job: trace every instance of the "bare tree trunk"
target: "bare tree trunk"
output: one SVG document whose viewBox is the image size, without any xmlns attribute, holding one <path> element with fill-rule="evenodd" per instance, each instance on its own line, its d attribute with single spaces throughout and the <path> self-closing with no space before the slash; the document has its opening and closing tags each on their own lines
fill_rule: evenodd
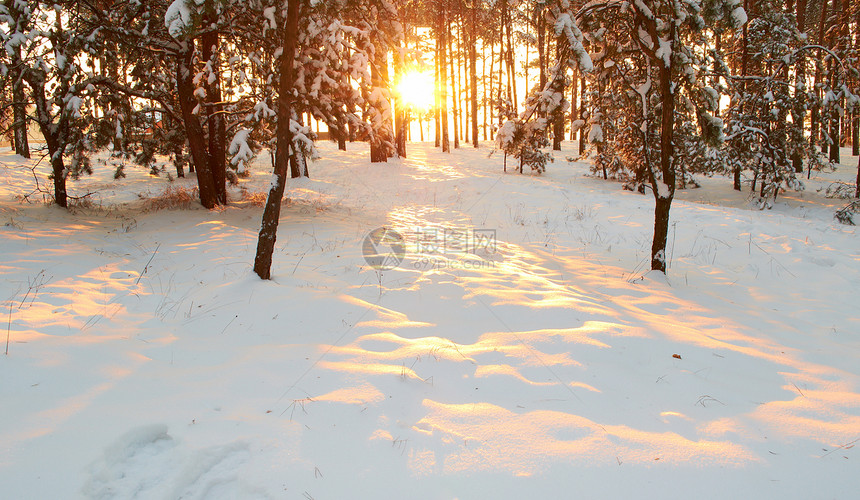
<svg viewBox="0 0 860 500">
<path fill-rule="evenodd" d="M 810 126 L 811 136 L 811 141 L 814 148 L 816 144 L 819 144 L 820 136 L 819 129 L 823 128 L 821 123 L 819 106 L 816 103 L 811 110 L 811 122 Z M 818 44 L 825 45 L 826 22 L 828 9 L 828 0 L 822 0 L 819 22 Z M 820 63 L 815 65 L 814 81 L 813 85 L 817 96 L 816 102 L 820 101 L 820 90 L 819 85 L 822 79 Z M 821 59 L 823 55 L 819 49 L 818 57 Z"/>
<path fill-rule="evenodd" d="M 574 141 L 576 138 L 577 131 L 574 125 L 578 117 L 578 69 L 574 68 L 573 78 L 572 79 L 571 102 L 571 108 L 570 119 L 571 125 L 570 140 Z"/>
<path fill-rule="evenodd" d="M 459 116 L 458 125 L 462 142 L 468 142 L 468 133 L 467 131 L 468 99 L 466 95 L 468 87 L 463 80 L 463 75 L 467 72 L 465 57 L 465 51 L 463 48 L 463 37 L 466 36 L 462 16 L 462 5 L 458 5 L 458 22 L 456 24 L 458 29 L 456 57 L 457 63 L 457 90 L 456 94 L 458 101 Z M 459 147 L 458 143 L 455 147 Z"/>
<path fill-rule="evenodd" d="M 51 104 L 46 97 L 46 79 L 44 73 L 32 71 L 24 75 L 31 89 L 34 102 L 36 119 L 47 145 L 51 164 L 54 189 L 54 202 L 62 208 L 68 208 L 68 197 L 66 187 L 66 180 L 67 174 L 64 163 L 63 156 L 67 147 L 65 136 L 68 124 L 64 121 L 54 124 L 51 120 Z"/>
<path fill-rule="evenodd" d="M 544 7 L 544 3 L 537 3 L 535 7 L 535 11 L 534 20 L 536 24 L 537 32 L 538 64 L 539 62 L 539 79 L 540 89 L 543 90 L 546 86 L 547 81 L 546 66 L 547 53 L 546 52 L 546 24 L 543 13 Z M 526 84 L 528 90 L 528 78 L 526 78 Z"/>
<path fill-rule="evenodd" d="M 806 92 L 806 57 L 802 52 L 799 56 L 796 67 L 795 89 L 794 93 L 795 99 L 799 101 L 799 97 Z M 796 13 L 796 21 L 798 30 L 805 33 L 806 16 L 807 6 L 807 0 L 797 0 Z M 801 124 L 800 129 L 803 134 L 803 124 L 806 117 L 806 106 L 798 105 L 794 107 L 792 114 L 792 119 L 794 123 Z M 792 156 L 792 162 L 795 173 L 803 173 L 803 162 L 800 152 L 795 152 Z"/>
<path fill-rule="evenodd" d="M 434 144 L 436 148 L 441 146 L 441 95 L 443 82 L 442 82 L 439 50 L 440 44 L 440 34 L 436 33 L 436 50 L 434 60 L 435 77 L 434 94 L 434 100 L 435 104 L 434 109 L 434 118 L 435 130 L 434 128 L 435 140 Z"/>
<path fill-rule="evenodd" d="M 860 110 L 855 109 L 852 128 L 853 133 L 852 138 L 852 156 L 860 156 Z M 855 40 L 854 44 L 855 50 L 860 51 L 860 9 L 855 6 L 855 13 L 856 17 L 855 24 Z M 860 182 L 858 182 L 858 190 L 860 190 Z"/>
<path fill-rule="evenodd" d="M 583 75 L 580 79 L 581 90 L 580 95 L 580 111 L 579 115 L 581 120 L 585 121 L 587 109 L 586 84 L 586 79 Z M 585 149 L 586 136 L 583 129 L 581 127 L 579 135 L 579 143 L 578 152 L 581 157 L 584 153 Z"/>
<path fill-rule="evenodd" d="M 478 148 L 478 108 L 477 91 L 478 93 L 476 55 L 477 34 L 476 18 L 477 0 L 472 0 L 470 11 L 470 20 L 469 24 L 470 38 L 469 45 L 470 85 L 470 89 L 472 141 L 474 148 Z"/>
<path fill-rule="evenodd" d="M 516 85 L 515 56 L 514 58 L 514 46 L 512 42 L 512 23 L 510 13 L 510 7 L 506 5 L 504 10 L 505 33 L 507 48 L 506 52 L 507 60 L 508 99 L 512 104 L 515 112 L 519 109 L 518 105 Z"/>
<path fill-rule="evenodd" d="M 210 69 L 214 76 L 214 81 L 205 83 L 207 105 L 206 109 L 208 137 L 208 162 L 212 175 L 217 203 L 225 205 L 227 201 L 226 182 L 226 126 L 224 118 L 221 89 L 218 48 L 219 42 L 219 33 L 215 31 L 205 32 L 201 37 L 201 51 L 202 59 L 210 64 Z M 216 19 L 206 16 L 206 24 L 214 23 Z"/>
<path fill-rule="evenodd" d="M 553 138 L 552 149 L 556 151 L 560 151 L 562 142 L 564 138 L 565 125 L 564 112 L 559 110 L 556 115 L 553 122 Z M 563 97 L 565 89 L 565 74 L 560 72 L 554 76 L 553 91 L 558 92 Z M 563 52 L 563 44 L 567 40 L 561 36 L 556 38 L 556 59 L 560 65 Z"/>
<path fill-rule="evenodd" d="M 452 35 L 449 31 L 446 35 L 448 54 L 450 58 L 450 63 L 452 87 L 452 119 L 454 142 L 454 148 L 459 149 L 459 139 L 458 122 L 459 116 L 458 109 L 459 87 L 458 77 L 459 71 L 459 66 L 456 62 L 452 44 Z M 450 29 L 450 23 L 446 23 L 446 30 Z"/>
<path fill-rule="evenodd" d="M 299 1 L 288 2 L 286 23 L 283 39 L 283 52 L 280 58 L 280 73 L 277 128 L 276 133 L 276 156 L 274 172 L 275 179 L 269 191 L 260 229 L 253 271 L 262 279 L 270 280 L 272 259 L 279 221 L 281 202 L 285 188 L 289 157 L 292 141 L 292 133 L 290 129 L 290 118 L 293 114 L 291 96 L 295 78 L 294 60 L 298 36 Z"/>
<path fill-rule="evenodd" d="M 190 151 L 195 167 L 198 180 L 199 193 L 201 204 L 208 209 L 214 208 L 218 203 L 214 180 L 210 168 L 207 148 L 202 126 L 199 119 L 198 115 L 194 114 L 194 109 L 197 105 L 197 101 L 194 95 L 195 87 L 193 80 L 194 72 L 192 67 L 193 57 L 193 46 L 188 46 L 184 52 L 177 57 L 177 95 L 181 109 Z"/>
<path fill-rule="evenodd" d="M 675 174 L 673 161 L 674 151 L 674 135 L 675 97 L 672 87 L 672 62 L 670 57 L 670 65 L 659 64 L 660 86 L 662 108 L 660 137 L 661 141 L 660 162 L 661 173 L 663 178 L 661 182 L 652 177 L 651 181 L 655 199 L 655 223 L 651 256 L 651 269 L 666 273 L 668 259 L 666 253 L 666 247 L 669 223 L 669 213 L 675 190 Z M 670 28 L 670 39 L 674 39 L 675 30 L 673 24 Z"/>
<path fill-rule="evenodd" d="M 450 152 L 450 146 L 448 132 L 448 89 L 447 56 L 446 51 L 448 44 L 448 35 L 449 27 L 446 10 L 444 6 L 440 6 L 440 17 L 438 41 L 436 54 L 440 69 L 441 101 L 441 146 L 443 152 Z"/>
<path fill-rule="evenodd" d="M 860 113 L 855 112 L 852 122 L 852 155 L 856 156 L 860 155 Z"/>
<path fill-rule="evenodd" d="M 30 152 L 28 140 L 27 118 L 26 111 L 26 97 L 24 91 L 22 78 L 18 75 L 13 76 L 12 94 L 13 124 L 12 128 L 15 153 L 25 158 L 30 158 Z"/>
<path fill-rule="evenodd" d="M 856 198 L 860 199 L 860 157 L 858 157 L 857 178 L 856 176 L 855 185 L 855 198 Z"/>
<path fill-rule="evenodd" d="M 409 126 L 407 105 L 402 98 L 395 101 L 395 152 L 398 157 L 403 158 L 407 157 L 406 147 L 407 137 L 407 130 Z M 395 81 L 399 81 L 403 71 L 403 65 L 401 49 L 398 42 L 394 55 Z"/>
<path fill-rule="evenodd" d="M 834 26 L 831 30 L 832 35 L 830 47 L 834 50 L 840 52 L 848 48 L 841 46 L 847 39 L 848 21 L 848 10 L 847 5 L 843 6 L 841 0 L 833 0 L 833 12 L 830 25 Z M 841 129 L 840 131 L 841 116 L 831 114 L 830 123 L 830 143 L 829 160 L 834 163 L 839 163 L 840 159 Z M 838 88 L 840 84 L 837 68 L 831 66 L 830 76 L 832 89 Z M 844 100 L 840 102 L 840 106 L 844 108 Z"/>
<path fill-rule="evenodd" d="M 27 117 L 26 109 L 27 105 L 26 96 L 24 90 L 24 81 L 23 62 L 21 58 L 21 49 L 19 45 L 10 46 L 6 48 L 10 57 L 9 77 L 11 81 L 13 120 L 12 128 L 13 134 L 13 144 L 16 154 L 26 158 L 30 158 L 30 152 L 28 140 Z M 11 17 L 16 24 L 15 31 L 20 32 L 28 32 L 28 27 L 27 19 L 18 7 L 18 2 L 11 0 L 6 0 L 5 3 Z"/>
<path fill-rule="evenodd" d="M 493 101 L 494 95 L 495 74 L 494 70 L 495 56 L 495 29 L 493 28 L 491 32 L 490 57 L 489 84 L 489 93 L 486 92 L 486 75 L 485 78 L 485 83 L 484 106 L 485 113 L 484 120 L 484 137 L 486 141 L 488 137 L 487 131 L 489 122 L 491 133 L 492 131 L 492 125 L 494 122 L 494 105 Z"/>
<path fill-rule="evenodd" d="M 391 121 L 390 104 L 388 92 L 390 85 L 388 69 L 388 59 L 387 48 L 378 44 L 375 54 L 375 64 L 372 65 L 371 72 L 374 88 L 382 90 L 377 101 L 370 104 L 374 112 L 378 114 L 378 118 L 372 118 L 372 121 L 380 121 L 380 127 L 372 132 L 370 144 L 370 159 L 371 163 L 387 162 L 394 152 L 392 148 L 394 140 L 393 125 Z"/>
<path fill-rule="evenodd" d="M 746 88 L 746 81 L 744 78 L 748 73 L 749 50 L 748 27 L 748 23 L 745 23 L 742 28 L 742 38 L 741 42 L 742 46 L 741 53 L 741 93 L 743 94 Z M 741 167 L 737 164 L 733 166 L 733 189 L 737 191 L 741 191 Z M 744 0 L 744 9 L 749 13 L 749 0 Z M 741 108 L 741 114 L 743 114 L 743 108 Z M 743 107 L 743 102 L 740 106 Z"/>
</svg>

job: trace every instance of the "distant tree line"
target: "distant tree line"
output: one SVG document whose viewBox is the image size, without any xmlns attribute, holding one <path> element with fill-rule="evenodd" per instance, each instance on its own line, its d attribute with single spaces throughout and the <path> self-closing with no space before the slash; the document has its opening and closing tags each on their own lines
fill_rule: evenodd
<svg viewBox="0 0 860 500">
<path fill-rule="evenodd" d="M 517 168 L 543 172 L 551 158 L 546 149 L 560 150 L 564 138 L 573 141 L 580 156 L 591 156 L 595 174 L 656 197 L 652 268 L 664 271 L 669 210 L 676 189 L 695 183 L 693 174 L 727 174 L 738 191 L 746 183 L 762 206 L 768 206 L 782 190 L 802 187 L 802 177 L 839 161 L 839 146 L 851 142 L 856 155 L 860 146 L 860 72 L 860 3 L 847 0 L 636 0 L 329 0 L 110 0 L 45 1 L 3 0 L 0 6 L 0 84 L 0 119 L 18 154 L 28 157 L 27 127 L 36 126 L 44 138 L 51 165 L 54 202 L 67 207 L 66 179 L 90 172 L 89 154 L 102 149 L 144 165 L 152 165 L 157 155 L 170 156 L 179 177 L 195 172 L 201 203 L 208 208 L 227 203 L 227 183 L 236 180 L 259 151 L 270 150 L 275 176 L 264 216 L 261 244 L 273 247 L 280 201 L 287 177 L 310 176 L 308 160 L 316 155 L 314 124 L 322 123 L 341 150 L 354 140 L 369 141 L 372 163 L 405 156 L 411 118 L 433 123 L 436 146 L 446 151 L 492 139 Z M 432 61 L 437 105 L 426 115 L 410 109 L 392 89 L 401 76 Z M 860 198 L 860 163 L 855 185 L 835 186 L 832 194 Z M 257 272 L 266 278 L 268 265 L 260 261 Z"/>
</svg>

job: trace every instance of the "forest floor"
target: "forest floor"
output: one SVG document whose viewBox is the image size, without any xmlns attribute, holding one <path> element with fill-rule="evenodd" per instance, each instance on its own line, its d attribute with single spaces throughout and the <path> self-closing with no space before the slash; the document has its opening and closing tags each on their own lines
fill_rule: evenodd
<svg viewBox="0 0 860 500">
<path fill-rule="evenodd" d="M 506 173 L 489 144 L 443 154 L 426 144 L 409 144 L 409 158 L 371 165 L 364 144 L 351 144 L 349 153 L 322 144 L 323 159 L 310 165 L 311 179 L 291 180 L 282 214 L 271 282 L 260 281 L 251 271 L 264 198 L 272 173 L 263 154 L 239 186 L 231 188 L 232 205 L 211 212 L 188 200 L 195 183 L 127 165 L 125 179 L 113 180 L 115 159 L 94 160 L 95 174 L 69 183 L 73 196 L 89 195 L 70 212 L 42 203 L 48 164 L 0 151 L 0 294 L 6 354 L 0 357 L 0 496 L 10 499 L 85 498 L 109 499 L 582 498 L 851 498 L 860 487 L 860 234 L 832 217 L 842 201 L 825 198 L 819 190 L 856 175 L 857 158 L 843 148 L 843 168 L 815 175 L 803 193 L 785 193 L 771 209 L 759 210 L 724 178 L 703 179 L 701 188 L 680 192 L 671 210 L 668 276 L 648 272 L 654 197 L 621 190 L 618 184 L 590 177 L 587 163 L 566 161 L 574 145 L 567 143 L 543 176 Z M 395 260 L 395 269 L 375 269 L 364 257 L 374 247 Z"/>
</svg>

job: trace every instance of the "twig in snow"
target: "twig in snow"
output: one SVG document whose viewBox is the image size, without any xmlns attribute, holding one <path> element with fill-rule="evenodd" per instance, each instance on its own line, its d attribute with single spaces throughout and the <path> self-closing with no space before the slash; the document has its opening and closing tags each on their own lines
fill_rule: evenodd
<svg viewBox="0 0 860 500">
<path fill-rule="evenodd" d="M 147 271 L 149 266 L 154 258 L 160 247 L 160 243 L 158 243 L 149 260 L 140 273 L 136 281 L 135 280 L 135 284 L 139 283 L 142 277 Z"/>
<path fill-rule="evenodd" d="M 297 268 L 302 261 L 304 257 L 307 253 L 310 250 L 306 250 L 300 257 L 298 261 L 294 267 L 291 273 L 292 276 L 295 272 Z"/>
<path fill-rule="evenodd" d="M 854 440 L 839 446 L 829 451 L 820 457 L 818 458 L 823 458 L 838 450 L 843 449 L 849 449 L 853 447 L 856 442 L 860 441 L 860 438 L 858 438 Z"/>
<path fill-rule="evenodd" d="M 704 396 L 700 396 L 696 404 L 700 404 L 701 406 L 706 407 L 706 403 L 709 402 L 716 402 L 724 406 L 726 406 L 724 403 L 708 395 L 702 395 Z"/>
<path fill-rule="evenodd" d="M 9 312 L 7 326 L 7 334 L 5 351 L 5 355 L 8 356 L 9 352 L 9 347 L 11 331 L 12 304 L 11 299 L 9 302 Z"/>
<path fill-rule="evenodd" d="M 222 330 L 219 335 L 224 333 L 229 326 L 238 318 L 238 315 L 235 315 Z"/>
<path fill-rule="evenodd" d="M 793 381 L 792 384 L 798 392 L 802 397 L 806 397 L 805 396 L 801 390 L 799 388 Z"/>
</svg>

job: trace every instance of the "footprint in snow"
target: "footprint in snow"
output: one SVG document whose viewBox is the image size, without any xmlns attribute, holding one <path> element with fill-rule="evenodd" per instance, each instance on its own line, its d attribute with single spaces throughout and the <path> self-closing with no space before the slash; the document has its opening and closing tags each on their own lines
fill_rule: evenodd
<svg viewBox="0 0 860 500">
<path fill-rule="evenodd" d="M 163 498 L 204 499 L 262 498 L 261 493 L 243 482 L 240 477 L 240 470 L 250 459 L 249 445 L 240 441 L 198 450 L 190 450 L 181 446 L 168 432 L 167 425 L 152 425 L 134 429 L 121 437 L 105 451 L 103 456 L 89 467 L 90 477 L 82 490 L 84 497 L 98 500 Z"/>
</svg>

